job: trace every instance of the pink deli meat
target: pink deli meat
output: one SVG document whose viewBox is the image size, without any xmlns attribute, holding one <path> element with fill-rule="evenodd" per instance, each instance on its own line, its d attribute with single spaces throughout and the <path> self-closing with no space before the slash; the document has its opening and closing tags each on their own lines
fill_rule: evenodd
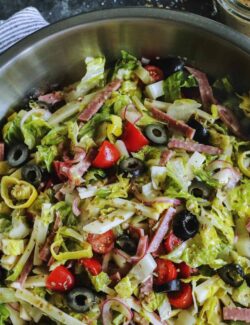
<svg viewBox="0 0 250 325">
<path fill-rule="evenodd" d="M 186 66 L 185 67 L 189 72 L 189 73 L 193 75 L 197 81 L 198 82 L 201 99 L 204 106 L 204 107 L 208 107 L 210 104 L 214 104 L 217 102 L 213 95 L 213 92 L 211 87 L 209 84 L 206 74 L 196 69 Z"/>
<path fill-rule="evenodd" d="M 120 88 L 122 81 L 117 79 L 118 80 L 111 81 L 101 92 L 97 94 L 94 98 L 87 106 L 84 110 L 79 116 L 78 119 L 85 122 L 91 119 L 93 115 L 95 115 L 103 105 L 107 99 L 109 99 L 112 94 L 112 92 L 117 90 Z"/>
<path fill-rule="evenodd" d="M 173 129 L 179 132 L 185 136 L 186 137 L 192 139 L 195 133 L 195 130 L 183 122 L 175 119 L 163 112 L 156 108 L 151 108 L 151 110 L 153 117 L 163 122 L 167 123 L 168 126 Z"/>
<path fill-rule="evenodd" d="M 62 101 L 63 100 L 63 96 L 62 92 L 58 91 L 55 91 L 55 92 L 44 94 L 46 95 L 40 95 L 38 98 L 39 101 L 44 102 L 51 105 L 55 105 L 57 103 Z"/>
<path fill-rule="evenodd" d="M 152 253 L 156 251 L 159 247 L 161 243 L 169 229 L 169 225 L 172 219 L 176 212 L 176 211 L 174 208 L 170 207 L 169 209 L 165 211 L 160 222 L 158 227 L 150 243 L 148 248 L 147 253 Z"/>
<path fill-rule="evenodd" d="M 244 321 L 248 323 L 250 322 L 250 309 L 248 308 L 230 307 L 224 307 L 223 310 L 223 319 L 226 320 L 240 321 Z"/>
<path fill-rule="evenodd" d="M 185 150 L 189 152 L 193 152 L 197 151 L 197 152 L 209 154 L 213 155 L 217 155 L 221 153 L 221 149 L 213 146 L 205 145 L 195 142 L 187 140 L 186 141 L 182 140 L 175 139 L 171 139 L 168 144 L 168 147 L 172 149 L 181 149 Z"/>
</svg>

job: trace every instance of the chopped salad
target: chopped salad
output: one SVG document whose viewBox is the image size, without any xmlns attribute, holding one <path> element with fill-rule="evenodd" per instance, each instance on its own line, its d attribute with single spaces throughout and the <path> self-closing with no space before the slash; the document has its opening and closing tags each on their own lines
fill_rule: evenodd
<svg viewBox="0 0 250 325">
<path fill-rule="evenodd" d="M 242 324 L 250 321 L 250 94 L 236 91 L 227 76 L 216 80 L 209 79 L 205 73 L 187 65 L 184 59 L 177 57 L 139 59 L 122 50 L 120 59 L 112 67 L 105 67 L 105 57 L 89 57 L 85 58 L 86 72 L 80 81 L 66 87 L 51 86 L 50 90 L 34 93 L 3 122 L 0 149 L 1 200 L 0 209 L 0 324 L 84 324 L 96 325 L 145 324 L 192 325 Z"/>
</svg>

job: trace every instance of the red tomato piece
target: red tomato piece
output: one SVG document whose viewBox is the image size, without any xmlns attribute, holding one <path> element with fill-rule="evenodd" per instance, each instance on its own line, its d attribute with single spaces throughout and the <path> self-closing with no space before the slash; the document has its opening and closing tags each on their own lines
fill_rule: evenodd
<svg viewBox="0 0 250 325">
<path fill-rule="evenodd" d="M 164 75 L 163 71 L 159 68 L 153 65 L 146 65 L 144 68 L 148 71 L 150 75 L 154 82 L 156 82 L 164 79 Z"/>
<path fill-rule="evenodd" d="M 168 293 L 168 295 L 169 301 L 172 306 L 176 308 L 185 309 L 189 308 L 193 303 L 192 290 L 192 288 L 190 284 L 186 283 L 181 283 L 181 290 L 176 292 Z"/>
<path fill-rule="evenodd" d="M 182 240 L 175 236 L 172 231 L 167 235 L 167 236 L 164 242 L 164 245 L 167 252 L 168 253 L 172 252 L 174 249 L 182 243 Z"/>
<path fill-rule="evenodd" d="M 146 145 L 150 144 L 149 143 L 148 139 L 146 138 L 138 128 L 131 123 L 130 122 L 126 122 L 124 130 L 122 135 L 122 139 L 125 144 L 128 151 L 131 152 L 136 152 Z"/>
<path fill-rule="evenodd" d="M 99 274 L 102 270 L 102 266 L 100 262 L 97 259 L 93 258 L 84 258 L 80 260 L 80 262 L 91 275 L 95 276 Z"/>
<path fill-rule="evenodd" d="M 53 291 L 64 292 L 70 290 L 74 287 L 75 281 L 74 275 L 65 267 L 63 266 L 57 266 L 48 276 L 46 282 L 46 288 L 47 288 Z"/>
<path fill-rule="evenodd" d="M 177 271 L 179 268 L 179 276 L 180 278 L 184 278 L 185 279 L 190 277 L 192 273 L 192 268 L 189 266 L 184 262 L 181 263 L 177 265 Z"/>
<path fill-rule="evenodd" d="M 93 159 L 92 165 L 97 168 L 103 168 L 103 169 L 112 167 L 119 159 L 120 157 L 120 153 L 118 149 L 117 149 L 115 145 L 105 140 L 100 147 L 97 155 L 94 160 Z"/>
<path fill-rule="evenodd" d="M 176 279 L 177 277 L 177 271 L 175 265 L 171 261 L 159 258 L 157 258 L 156 263 L 157 263 L 157 267 L 155 271 L 155 272 L 157 275 L 154 280 L 156 285 L 161 285 L 165 283 Z"/>
<path fill-rule="evenodd" d="M 100 235 L 98 234 L 88 234 L 87 240 L 91 245 L 94 252 L 101 254 L 105 254 L 109 252 L 113 249 L 114 246 L 115 236 L 112 230 L 110 230 Z"/>
</svg>

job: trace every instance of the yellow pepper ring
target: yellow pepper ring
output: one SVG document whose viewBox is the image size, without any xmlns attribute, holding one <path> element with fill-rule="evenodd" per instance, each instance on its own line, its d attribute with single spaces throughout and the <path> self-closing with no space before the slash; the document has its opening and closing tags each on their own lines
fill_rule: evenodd
<svg viewBox="0 0 250 325">
<path fill-rule="evenodd" d="M 13 209 L 19 209 L 26 208 L 30 207 L 37 197 L 38 194 L 34 186 L 22 180 L 20 180 L 14 177 L 8 176 L 4 176 L 1 181 L 1 196 L 4 201 L 6 205 Z M 16 186 L 16 185 L 23 186 L 27 187 L 30 191 L 30 195 L 26 202 L 25 202 L 21 204 L 14 204 L 10 196 L 10 188 Z"/>
<path fill-rule="evenodd" d="M 246 166 L 245 163 L 245 159 L 246 159 L 248 155 L 250 159 L 250 151 L 246 151 L 239 154 L 238 159 L 238 164 L 239 168 L 244 175 L 248 177 L 250 177 L 250 166 Z"/>
<path fill-rule="evenodd" d="M 90 244 L 86 242 L 82 242 L 81 244 L 82 250 L 74 251 L 62 252 L 58 254 L 55 253 L 55 247 L 56 247 L 60 246 L 62 242 L 61 241 L 59 242 L 54 242 L 51 246 L 50 251 L 51 249 L 51 253 L 54 259 L 58 261 L 67 260 L 86 258 L 90 258 L 93 256 L 92 249 L 91 245 Z"/>
</svg>

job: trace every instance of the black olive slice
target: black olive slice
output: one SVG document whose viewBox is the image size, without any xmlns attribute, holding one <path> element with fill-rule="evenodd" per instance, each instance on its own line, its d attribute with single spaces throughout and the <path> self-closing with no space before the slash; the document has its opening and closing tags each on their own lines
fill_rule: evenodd
<svg viewBox="0 0 250 325">
<path fill-rule="evenodd" d="M 237 264 L 230 264 L 226 265 L 217 270 L 217 272 L 218 274 L 225 283 L 230 285 L 233 287 L 239 287 L 243 283 L 245 275 L 243 270 L 241 266 Z"/>
<path fill-rule="evenodd" d="M 126 174 L 130 174 L 135 177 L 138 176 L 140 176 L 143 172 L 145 168 L 143 161 L 142 161 L 139 159 L 130 157 L 125 159 L 120 162 L 119 167 L 120 171 L 126 173 Z"/>
<path fill-rule="evenodd" d="M 28 148 L 25 144 L 23 144 L 19 143 L 12 146 L 8 151 L 7 156 L 7 160 L 10 166 L 15 167 L 21 166 L 23 164 L 27 161 L 29 153 Z"/>
<path fill-rule="evenodd" d="M 199 223 L 195 215 L 194 215 L 188 211 L 182 211 L 174 217 L 173 224 L 173 233 L 179 238 L 183 240 L 186 240 L 195 236 L 199 229 Z"/>
<path fill-rule="evenodd" d="M 37 165 L 29 164 L 31 165 L 26 165 L 22 167 L 21 172 L 22 178 L 26 181 L 36 186 L 40 184 L 42 179 L 42 175 L 41 170 Z"/>
<path fill-rule="evenodd" d="M 71 308 L 75 311 L 80 313 L 88 311 L 91 307 L 94 301 L 95 301 L 95 297 L 94 293 L 90 290 L 86 288 L 80 287 L 82 288 L 75 288 L 68 293 L 66 297 L 68 305 Z"/>
<path fill-rule="evenodd" d="M 165 144 L 167 143 L 168 137 L 167 139 L 167 134 L 164 126 L 159 124 L 150 124 L 145 127 L 144 132 L 147 138 L 154 144 L 160 145 Z"/>
<path fill-rule="evenodd" d="M 180 291 L 181 289 L 181 284 L 180 280 L 176 279 L 165 283 L 161 285 L 154 286 L 154 291 L 157 292 L 169 292 Z"/>
</svg>

